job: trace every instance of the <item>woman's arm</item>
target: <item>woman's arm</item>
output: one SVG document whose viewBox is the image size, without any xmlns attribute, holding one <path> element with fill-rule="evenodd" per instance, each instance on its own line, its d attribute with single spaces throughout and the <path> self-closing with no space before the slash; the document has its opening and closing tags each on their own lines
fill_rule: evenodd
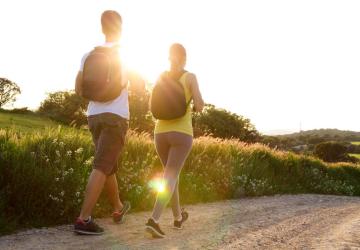
<svg viewBox="0 0 360 250">
<path fill-rule="evenodd" d="M 204 103 L 199 87 L 197 79 L 195 75 L 196 74 L 189 74 L 187 79 L 189 84 L 189 87 L 191 91 L 194 104 L 194 109 L 196 112 L 200 112 L 202 111 L 204 107 Z"/>
</svg>

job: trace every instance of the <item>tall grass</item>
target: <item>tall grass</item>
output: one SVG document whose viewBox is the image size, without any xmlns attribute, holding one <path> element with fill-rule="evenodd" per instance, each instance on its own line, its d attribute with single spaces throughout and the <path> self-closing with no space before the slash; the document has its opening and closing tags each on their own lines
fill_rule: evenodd
<svg viewBox="0 0 360 250">
<path fill-rule="evenodd" d="M 5 233 L 17 228 L 32 226 L 41 226 L 72 222 L 79 212 L 83 197 L 83 193 L 92 164 L 94 150 L 89 132 L 59 127 L 28 133 L 24 133 L 13 130 L 0 130 L 0 233 Z M 193 148 L 180 177 L 180 188 L 182 203 L 203 202 L 235 198 L 246 195 L 255 196 L 288 193 L 313 193 L 351 195 L 360 195 L 360 166 L 345 163 L 327 164 L 317 159 L 273 150 L 261 144 L 248 145 L 234 140 L 221 140 L 208 137 L 203 137 L 195 140 Z M 120 161 L 121 167 L 117 173 L 121 198 L 125 200 L 130 200 L 135 211 L 149 209 L 153 205 L 155 194 L 148 184 L 150 180 L 161 173 L 162 167 L 155 151 L 151 138 L 147 135 L 130 132 Z M 106 216 L 110 212 L 106 198 L 102 196 L 95 210 L 95 216 Z"/>
</svg>

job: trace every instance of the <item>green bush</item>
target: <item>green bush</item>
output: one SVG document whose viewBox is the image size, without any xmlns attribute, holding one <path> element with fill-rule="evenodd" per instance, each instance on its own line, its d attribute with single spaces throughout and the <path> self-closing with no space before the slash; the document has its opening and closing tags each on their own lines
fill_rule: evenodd
<svg viewBox="0 0 360 250">
<path fill-rule="evenodd" d="M 0 108 L 0 112 L 2 113 L 17 114 L 35 114 L 35 112 L 32 112 L 34 111 L 28 109 L 28 107 L 24 107 L 22 108 L 6 109 L 4 109 Z"/>
<path fill-rule="evenodd" d="M 342 143 L 331 141 L 329 142 L 323 142 L 316 145 L 314 151 L 314 155 L 319 158 L 327 162 L 330 162 L 351 161 L 349 156 L 348 155 L 348 150 L 347 146 Z"/>
<path fill-rule="evenodd" d="M 47 97 L 41 104 L 38 110 L 38 114 L 44 115 L 54 120 L 62 123 L 68 125 L 74 125 L 78 127 L 87 123 L 87 119 L 85 113 L 88 101 L 83 98 L 79 96 L 73 91 L 56 91 L 58 92 L 49 93 Z"/>
<path fill-rule="evenodd" d="M 79 212 L 83 197 L 83 193 L 92 164 L 93 146 L 88 131 L 60 127 L 56 129 L 49 129 L 40 132 L 24 133 L 8 130 L 0 130 L 0 232 L 5 233 L 18 228 L 33 226 L 44 226 L 72 222 Z M 350 195 L 360 195 L 360 171 L 358 165 L 346 163 L 328 164 L 314 158 L 273 150 L 261 144 L 250 145 L 234 140 L 224 140 L 207 137 L 200 137 L 194 141 L 193 149 L 186 162 L 180 178 L 181 202 L 186 203 L 203 202 L 235 198 L 245 195 L 252 196 L 291 193 L 312 193 Z M 149 135 L 129 132 L 118 175 L 120 194 L 122 199 L 131 201 L 134 210 L 146 210 L 152 207 L 156 193 L 149 187 L 149 181 L 161 174 L 162 168 L 151 139 Z M 106 198 L 102 196 L 95 210 L 95 216 L 107 216 L 110 212 Z"/>
<path fill-rule="evenodd" d="M 199 136 L 210 135 L 213 137 L 226 139 L 235 138 L 245 142 L 256 142 L 260 141 L 261 137 L 259 133 L 253 124 L 251 124 L 250 120 L 234 113 L 232 113 L 226 110 L 217 108 L 213 105 L 207 104 L 204 109 L 202 113 L 194 113 L 193 116 L 194 133 L 197 138 Z"/>
</svg>

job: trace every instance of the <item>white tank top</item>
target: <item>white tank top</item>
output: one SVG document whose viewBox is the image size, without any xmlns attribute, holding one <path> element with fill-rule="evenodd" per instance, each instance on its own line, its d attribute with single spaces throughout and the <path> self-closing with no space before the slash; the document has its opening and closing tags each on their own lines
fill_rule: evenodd
<svg viewBox="0 0 360 250">
<path fill-rule="evenodd" d="M 126 85 L 126 86 L 122 91 L 119 97 L 111 101 L 103 103 L 101 102 L 90 101 L 88 107 L 87 112 L 87 116 L 98 115 L 96 114 L 107 113 L 112 113 L 120 116 L 126 119 L 130 118 L 129 110 L 128 91 L 127 89 L 128 79 L 126 70 L 122 66 L 122 80 L 124 85 Z M 89 53 L 87 53 L 83 56 L 80 67 L 80 71 L 83 71 L 84 65 L 84 63 Z M 111 47 L 117 45 L 117 43 L 106 43 L 100 46 L 107 47 Z"/>
</svg>

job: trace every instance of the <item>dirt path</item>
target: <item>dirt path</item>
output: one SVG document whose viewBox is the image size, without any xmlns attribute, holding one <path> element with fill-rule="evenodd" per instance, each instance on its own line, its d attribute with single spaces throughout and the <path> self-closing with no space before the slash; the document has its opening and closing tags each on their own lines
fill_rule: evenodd
<svg viewBox="0 0 360 250">
<path fill-rule="evenodd" d="M 286 195 L 270 197 L 251 198 L 190 206 L 186 207 L 191 216 L 182 231 L 173 230 L 170 225 L 172 221 L 171 213 L 168 209 L 162 218 L 161 225 L 167 235 L 166 239 L 150 239 L 144 232 L 144 224 L 150 212 L 135 213 L 128 216 L 125 223 L 121 225 L 113 225 L 109 219 L 98 220 L 106 229 L 104 236 L 78 236 L 73 234 L 71 225 L 40 229 L 35 229 L 8 236 L 0 237 L 0 249 L 4 250 L 11 249 L 360 249 L 360 198 L 352 197 L 313 195 Z"/>
</svg>

